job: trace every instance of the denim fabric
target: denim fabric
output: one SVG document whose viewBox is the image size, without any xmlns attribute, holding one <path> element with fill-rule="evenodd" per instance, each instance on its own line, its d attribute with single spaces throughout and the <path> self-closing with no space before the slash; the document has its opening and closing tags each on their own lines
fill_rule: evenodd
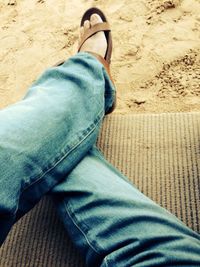
<svg viewBox="0 0 200 267">
<path fill-rule="evenodd" d="M 115 266 L 119 267 L 138 266 L 200 266 L 200 236 L 189 229 L 175 217 L 139 192 L 133 185 L 104 159 L 100 152 L 93 146 L 95 142 L 104 113 L 112 106 L 115 92 L 103 66 L 92 56 L 86 53 L 80 53 L 70 59 L 60 66 L 48 69 L 31 87 L 22 101 L 5 109 L 0 112 L 0 243 L 2 243 L 11 227 L 22 215 L 33 207 L 45 193 L 50 192 L 53 196 L 59 213 L 67 230 L 75 244 L 80 248 L 84 255 L 88 266 Z"/>
<path fill-rule="evenodd" d="M 72 169 L 84 156 L 96 141 L 100 125 L 105 112 L 112 104 L 112 97 L 114 93 L 114 89 L 103 66 L 94 57 L 87 53 L 80 53 L 65 62 L 61 66 L 50 68 L 31 86 L 23 100 L 7 108 L 0 111 L 0 220 L 0 244 L 2 243 L 11 227 L 17 220 L 34 206 L 40 199 L 47 192 L 67 175 Z"/>
<path fill-rule="evenodd" d="M 87 266 L 92 266 L 128 267 L 133 266 L 144 267 L 167 266 L 200 266 L 200 236 L 187 227 L 174 216 L 138 191 L 128 180 L 105 160 L 100 152 L 94 146 L 87 154 L 81 162 L 73 170 L 63 182 L 53 188 L 52 192 L 56 205 L 58 211 L 63 222 L 73 241 L 82 252 L 85 258 Z"/>
</svg>

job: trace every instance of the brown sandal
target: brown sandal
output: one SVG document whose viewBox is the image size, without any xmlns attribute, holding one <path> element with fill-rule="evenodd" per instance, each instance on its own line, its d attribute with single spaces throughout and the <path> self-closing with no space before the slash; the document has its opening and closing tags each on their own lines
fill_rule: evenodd
<svg viewBox="0 0 200 267">
<path fill-rule="evenodd" d="M 114 84 L 110 71 L 110 66 L 112 51 L 112 39 L 110 26 L 106 17 L 102 11 L 99 9 L 94 7 L 87 10 L 82 17 L 80 26 L 82 27 L 85 21 L 86 20 L 90 20 L 90 18 L 92 14 L 98 14 L 101 18 L 103 22 L 104 23 L 99 23 L 95 25 L 86 31 L 83 36 L 79 43 L 78 48 L 78 52 L 80 52 L 80 50 L 85 41 L 93 35 L 100 31 L 104 31 L 105 36 L 107 41 L 107 49 L 106 54 L 104 58 L 98 54 L 94 53 L 95 52 L 85 51 L 89 53 L 90 53 L 98 59 L 104 66 L 113 84 Z M 106 114 L 111 113 L 114 109 L 116 105 L 116 96 L 115 99 L 113 106 L 106 112 Z"/>
</svg>

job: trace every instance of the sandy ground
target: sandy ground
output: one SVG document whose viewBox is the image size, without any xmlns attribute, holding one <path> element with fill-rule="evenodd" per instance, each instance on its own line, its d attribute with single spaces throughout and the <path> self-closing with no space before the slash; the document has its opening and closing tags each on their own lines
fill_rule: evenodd
<svg viewBox="0 0 200 267">
<path fill-rule="evenodd" d="M 1 108 L 22 98 L 29 86 L 45 68 L 64 58 L 67 58 L 75 53 L 78 34 L 78 26 L 82 14 L 89 6 L 97 6 L 103 9 L 107 15 L 113 28 L 114 50 L 112 64 L 112 71 L 118 90 L 118 105 L 115 112 L 120 114 L 144 112 L 158 113 L 165 112 L 200 111 L 200 9 L 200 0 L 174 0 L 170 1 L 162 0 L 98 0 L 94 1 L 75 0 L 71 1 L 61 0 L 0 0 L 0 25 L 1 29 L 0 36 L 0 104 Z"/>
</svg>

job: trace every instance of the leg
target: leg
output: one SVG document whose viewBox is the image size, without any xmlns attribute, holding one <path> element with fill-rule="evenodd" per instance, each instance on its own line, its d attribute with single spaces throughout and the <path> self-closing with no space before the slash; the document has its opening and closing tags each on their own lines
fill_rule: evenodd
<svg viewBox="0 0 200 267">
<path fill-rule="evenodd" d="M 0 160 L 1 164 L 0 173 L 0 244 L 2 243 L 12 224 L 37 203 L 41 196 L 47 192 L 57 183 L 78 163 L 91 147 L 96 139 L 101 121 L 104 115 L 105 103 L 104 93 L 109 95 L 113 89 L 106 72 L 102 65 L 92 56 L 86 53 L 79 53 L 58 67 L 51 68 L 44 73 L 32 86 L 25 97 L 22 101 L 5 109 L 0 112 Z"/>
<path fill-rule="evenodd" d="M 11 226 L 15 222 L 38 202 L 39 199 L 72 170 L 93 145 L 96 139 L 101 121 L 105 112 L 112 110 L 115 94 L 115 90 L 112 83 L 109 78 L 109 67 L 104 58 L 109 47 L 110 43 L 106 41 L 106 35 L 102 32 L 93 33 L 89 37 L 89 34 L 80 49 L 81 52 L 64 63 L 60 66 L 49 69 L 32 86 L 25 97 L 22 101 L 0 112 L 0 160 L 1 164 L 0 175 L 0 244 L 2 243 Z M 102 23 L 101 17 L 96 14 L 92 14 L 90 21 L 86 20 L 82 26 L 80 36 L 83 38 L 91 26 Z M 93 55 L 84 52 L 89 50 Z M 95 59 L 96 56 L 100 62 Z"/>
<path fill-rule="evenodd" d="M 84 254 L 86 260 L 87 266 L 117 266 L 121 267 L 136 266 L 144 267 L 157 266 L 200 266 L 200 239 L 199 235 L 188 228 L 174 216 L 156 204 L 145 196 L 130 184 L 128 180 L 109 164 L 104 159 L 97 149 L 94 148 L 89 151 L 87 155 L 68 176 L 67 179 L 55 187 L 52 191 L 59 213 L 64 224 L 72 239 Z"/>
</svg>

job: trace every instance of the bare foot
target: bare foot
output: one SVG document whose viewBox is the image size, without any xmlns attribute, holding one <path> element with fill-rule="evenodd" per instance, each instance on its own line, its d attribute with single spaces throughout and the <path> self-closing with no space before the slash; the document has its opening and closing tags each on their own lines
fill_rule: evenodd
<svg viewBox="0 0 200 267">
<path fill-rule="evenodd" d="M 107 50 L 107 41 L 104 33 L 103 31 L 95 34 L 85 41 L 80 50 L 80 51 L 85 52 L 83 51 L 88 51 L 96 53 L 100 55 L 104 58 Z M 90 27 L 95 25 L 95 24 L 103 22 L 100 16 L 96 14 L 92 14 L 90 18 L 90 21 L 88 20 L 85 21 L 83 27 L 80 28 L 80 38 L 84 35 L 85 31 L 87 31 Z"/>
</svg>

